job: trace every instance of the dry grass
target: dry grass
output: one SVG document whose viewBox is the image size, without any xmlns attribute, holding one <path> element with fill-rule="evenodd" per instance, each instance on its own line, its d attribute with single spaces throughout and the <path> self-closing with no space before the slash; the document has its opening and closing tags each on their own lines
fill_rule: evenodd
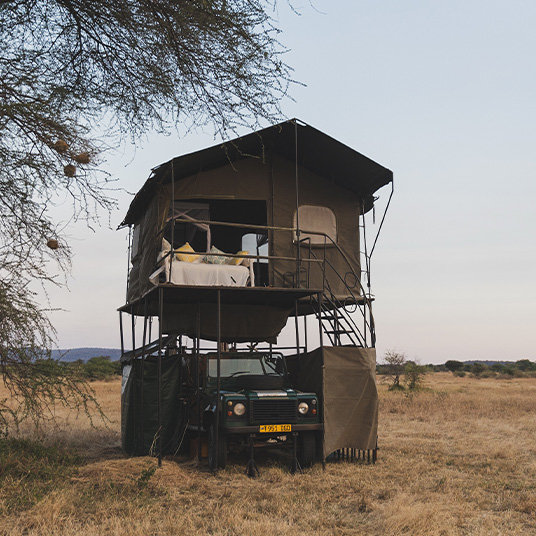
<svg viewBox="0 0 536 536">
<path fill-rule="evenodd" d="M 235 458 L 229 469 L 214 476 L 196 468 L 193 462 L 164 460 L 163 469 L 153 472 L 155 461 L 150 458 L 124 458 L 119 451 L 119 382 L 95 384 L 101 402 L 112 422 L 110 429 L 91 429 L 85 418 L 60 415 L 60 427 L 42 431 L 44 440 L 75 447 L 85 458 L 84 463 L 56 479 L 56 484 L 29 508 L 8 511 L 0 522 L 0 534 L 19 535 L 190 535 L 354 535 L 358 534 L 417 535 L 473 535 L 536 534 L 536 379 L 528 378 L 509 380 L 458 378 L 442 373 L 426 376 L 427 389 L 409 397 L 381 386 L 380 456 L 377 465 L 328 464 L 324 472 L 320 466 L 293 477 L 277 457 L 264 457 L 259 480 L 249 480 L 243 473 L 245 458 Z M 4 487 L 18 482 L 0 481 L 0 509 L 3 505 Z"/>
</svg>

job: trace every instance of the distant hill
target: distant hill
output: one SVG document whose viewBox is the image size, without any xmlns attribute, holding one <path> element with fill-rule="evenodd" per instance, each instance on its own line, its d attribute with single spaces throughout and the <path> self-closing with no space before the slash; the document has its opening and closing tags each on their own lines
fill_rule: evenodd
<svg viewBox="0 0 536 536">
<path fill-rule="evenodd" d="M 67 362 L 81 360 L 85 362 L 89 360 L 90 358 L 100 356 L 109 356 L 112 362 L 113 361 L 119 360 L 121 353 L 121 349 L 111 348 L 91 348 L 84 348 L 62 349 L 52 351 L 52 358 Z"/>
<path fill-rule="evenodd" d="M 516 361 L 508 360 L 494 361 L 496 360 L 467 360 L 462 362 L 465 364 L 471 365 L 475 363 L 479 363 L 488 366 L 488 367 L 494 365 L 494 364 L 511 365 L 516 363 Z"/>
</svg>

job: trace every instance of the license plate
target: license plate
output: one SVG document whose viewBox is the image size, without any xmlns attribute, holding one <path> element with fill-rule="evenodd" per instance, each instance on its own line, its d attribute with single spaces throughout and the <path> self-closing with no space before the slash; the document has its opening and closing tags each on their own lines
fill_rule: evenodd
<svg viewBox="0 0 536 536">
<path fill-rule="evenodd" d="M 275 424 L 273 425 L 260 425 L 259 430 L 259 432 L 263 433 L 286 432 L 291 432 L 291 425 L 289 424 Z"/>
</svg>

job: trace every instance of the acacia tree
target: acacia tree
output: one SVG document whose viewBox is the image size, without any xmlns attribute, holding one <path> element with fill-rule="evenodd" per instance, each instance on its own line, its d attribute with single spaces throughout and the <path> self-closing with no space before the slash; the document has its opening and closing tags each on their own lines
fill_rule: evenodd
<svg viewBox="0 0 536 536">
<path fill-rule="evenodd" d="M 387 372 L 390 377 L 392 382 L 390 386 L 389 385 L 389 390 L 399 389 L 403 389 L 400 383 L 400 376 L 404 371 L 404 367 L 406 363 L 406 358 L 405 354 L 390 350 L 385 352 L 384 358 L 387 368 Z"/>
<path fill-rule="evenodd" d="M 60 234 L 64 224 L 54 220 L 52 208 L 59 201 L 71 200 L 73 219 L 84 219 L 91 225 L 100 209 L 111 210 L 114 206 L 111 178 L 101 171 L 104 152 L 129 138 L 136 143 L 146 131 L 168 132 L 179 123 L 187 128 L 207 126 L 221 136 L 244 125 L 253 126 L 280 118 L 279 100 L 287 94 L 291 71 L 281 58 L 283 50 L 277 39 L 278 31 L 269 14 L 272 3 L 261 0 L 53 0 L 0 0 L 0 233 L 0 372 L 16 406 L 0 398 L 0 422 L 7 423 L 7 410 L 15 410 L 17 416 L 39 416 L 55 401 L 86 407 L 93 400 L 91 392 L 72 371 L 53 364 L 35 363 L 54 340 L 54 331 L 48 321 L 46 308 L 39 304 L 34 293 L 36 280 L 45 285 L 62 284 L 70 263 L 70 250 Z"/>
</svg>

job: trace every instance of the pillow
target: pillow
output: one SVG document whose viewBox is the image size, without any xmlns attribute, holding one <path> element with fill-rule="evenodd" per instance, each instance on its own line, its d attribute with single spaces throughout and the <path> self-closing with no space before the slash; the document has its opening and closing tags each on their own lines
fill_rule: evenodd
<svg viewBox="0 0 536 536">
<path fill-rule="evenodd" d="M 170 251 L 171 251 L 171 244 L 164 238 L 162 238 L 162 248 L 161 250 L 164 255 Z"/>
<path fill-rule="evenodd" d="M 220 254 L 225 253 L 214 246 L 212 246 L 209 252 L 211 254 L 203 256 L 203 262 L 211 264 L 227 264 L 228 257 L 222 256 Z"/>
<path fill-rule="evenodd" d="M 199 255 L 188 255 L 188 253 L 194 253 L 194 250 L 187 241 L 184 245 L 177 249 L 175 251 L 176 258 L 180 261 L 187 262 L 194 262 Z"/>
<path fill-rule="evenodd" d="M 247 263 L 244 261 L 248 261 L 251 259 L 247 259 L 243 258 L 245 255 L 249 255 L 249 251 L 243 250 L 236 253 L 237 257 L 233 257 L 227 258 L 227 260 L 226 264 L 233 265 L 237 266 L 238 265 Z"/>
</svg>

